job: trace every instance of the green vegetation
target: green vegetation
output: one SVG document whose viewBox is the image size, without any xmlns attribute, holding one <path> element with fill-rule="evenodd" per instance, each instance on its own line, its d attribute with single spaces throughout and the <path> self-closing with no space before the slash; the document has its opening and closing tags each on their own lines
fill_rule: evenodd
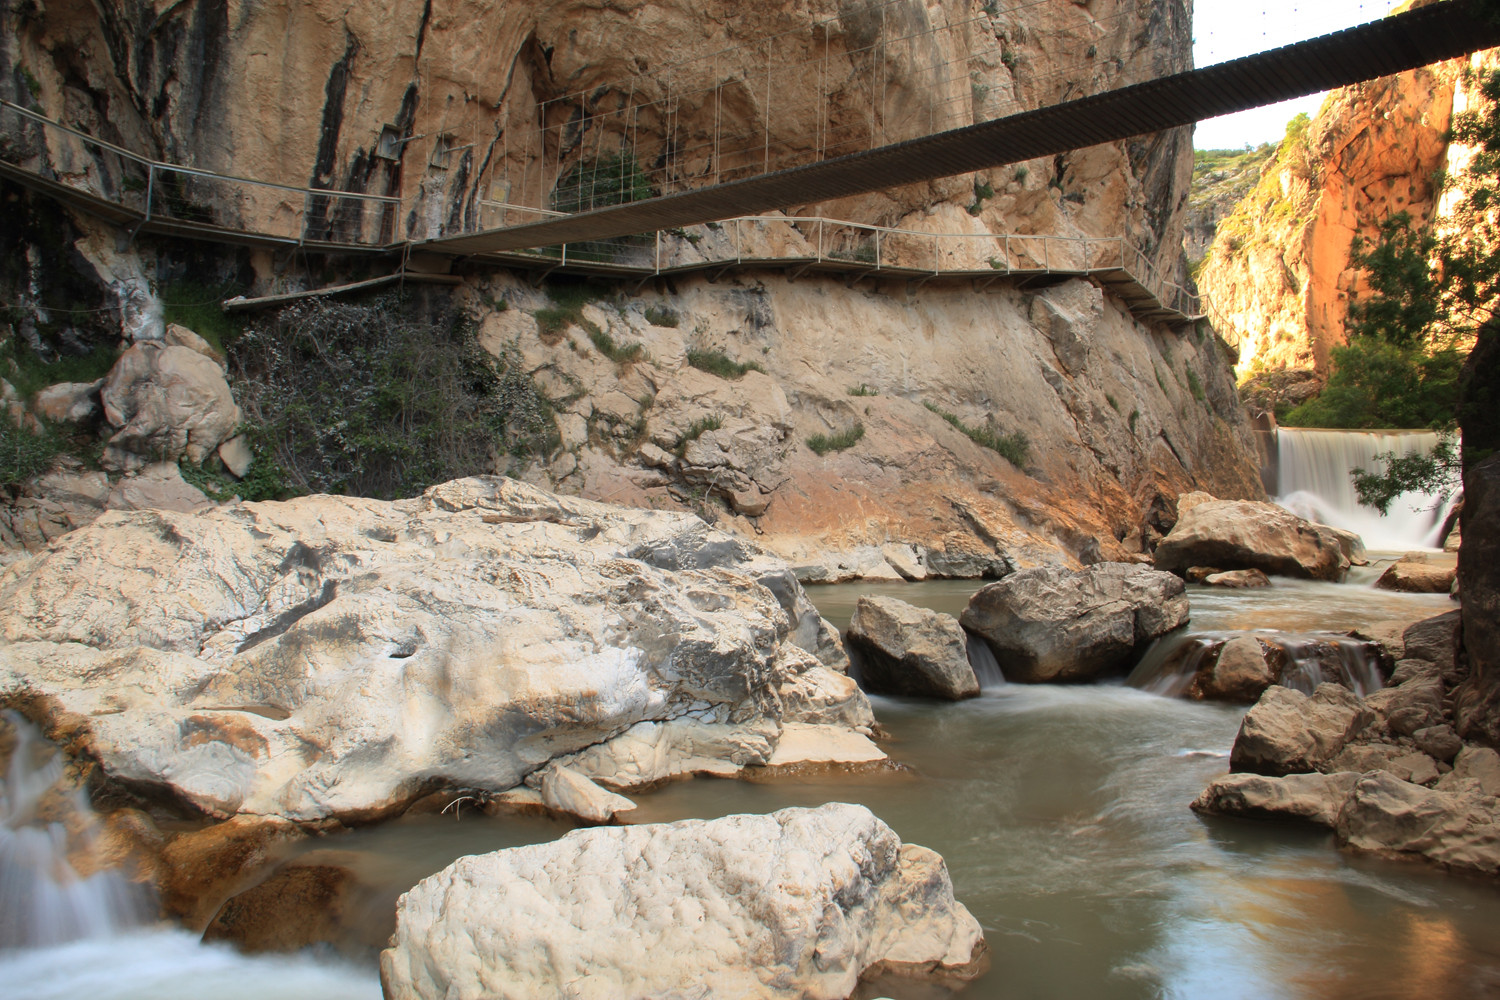
<svg viewBox="0 0 1500 1000">
<path fill-rule="evenodd" d="M 722 419 L 716 416 L 708 416 L 693 422 L 678 440 L 675 446 L 675 452 L 680 457 L 684 454 L 687 445 L 701 436 L 705 432 L 721 429 L 723 425 Z"/>
<path fill-rule="evenodd" d="M 548 286 L 547 293 L 555 306 L 537 309 L 534 314 L 540 335 L 549 342 L 554 343 L 570 325 L 582 325 L 582 311 L 584 306 L 600 298 L 602 293 L 597 287 L 585 282 L 563 281 Z"/>
<path fill-rule="evenodd" d="M 1185 370 L 1186 379 L 1190 392 L 1194 399 L 1200 402 L 1204 402 L 1206 397 L 1204 389 L 1195 371 L 1191 367 Z"/>
<path fill-rule="evenodd" d="M 879 389 L 861 383 L 857 386 L 849 387 L 847 391 L 848 395 L 856 397 L 870 397 L 879 395 Z"/>
<path fill-rule="evenodd" d="M 1133 409 L 1128 418 L 1128 424 L 1130 431 L 1135 434 L 1140 414 L 1138 409 Z"/>
<path fill-rule="evenodd" d="M 679 327 L 680 317 L 676 311 L 666 307 L 654 305 L 647 307 L 644 311 L 644 316 L 648 323 L 656 326 L 674 328 Z"/>
<path fill-rule="evenodd" d="M 806 439 L 807 446 L 820 457 L 832 452 L 847 450 L 864 437 L 865 429 L 861 423 L 856 422 L 853 426 L 831 435 L 817 434 Z"/>
<path fill-rule="evenodd" d="M 722 352 L 691 349 L 687 352 L 687 361 L 690 366 L 727 380 L 739 380 L 749 371 L 766 372 L 765 368 L 756 362 L 735 362 Z"/>
<path fill-rule="evenodd" d="M 1029 168 L 1023 165 L 1015 168 L 1013 175 L 1013 181 L 1018 184 L 1023 184 L 1029 176 Z"/>
<path fill-rule="evenodd" d="M 257 323 L 231 346 L 230 361 L 235 393 L 244 411 L 255 460 L 237 490 L 248 499 L 268 499 L 317 492 L 388 498 L 411 496 L 432 483 L 497 470 L 513 459 L 549 456 L 559 446 L 551 404 L 534 383 L 513 343 L 494 358 L 477 345 L 473 323 L 458 314 L 426 315 L 390 294 L 357 303 L 313 301 L 290 306 Z"/>
<path fill-rule="evenodd" d="M 583 325 L 595 347 L 606 357 L 619 364 L 623 364 L 641 360 L 645 354 L 643 346 L 638 343 L 627 345 L 619 345 L 608 332 L 601 329 L 593 323 L 584 320 Z"/>
<path fill-rule="evenodd" d="M 48 386 L 66 382 L 89 383 L 105 377 L 118 357 L 118 352 L 114 347 L 101 345 L 86 355 L 59 355 L 53 362 L 42 361 L 18 336 L 11 336 L 0 348 L 0 370 L 23 400 L 29 400 L 37 391 Z"/>
<path fill-rule="evenodd" d="M 1114 411 L 1118 413 L 1120 409 L 1119 405 L 1116 399 L 1112 394 L 1106 393 L 1105 397 L 1108 404 Z"/>
<path fill-rule="evenodd" d="M 976 179 L 974 186 L 974 201 L 967 209 L 970 215 L 977 216 L 982 212 L 984 202 L 994 197 L 994 191 L 992 186 L 989 182 L 981 183 Z"/>
<path fill-rule="evenodd" d="M 1023 432 L 1018 431 L 1007 434 L 1000 434 L 989 428 L 979 428 L 968 426 L 956 415 L 941 409 L 929 401 L 924 401 L 923 405 L 976 443 L 998 453 L 1018 469 L 1024 469 L 1029 453 L 1029 441 Z"/>
<path fill-rule="evenodd" d="M 649 199 L 655 194 L 638 160 L 632 154 L 608 153 L 599 157 L 579 160 L 557 183 L 552 199 L 554 211 L 573 213 Z"/>
<path fill-rule="evenodd" d="M 18 70 L 22 80 L 33 99 L 39 99 L 41 92 L 41 85 L 39 81 L 27 66 L 21 65 Z"/>
<path fill-rule="evenodd" d="M 160 288 L 164 322 L 179 324 L 202 336 L 213 348 L 222 354 L 244 333 L 247 324 L 242 315 L 224 312 L 222 301 L 244 290 L 233 284 L 212 285 L 191 281 L 178 281 Z"/>
<path fill-rule="evenodd" d="M 57 433 L 43 423 L 39 434 L 17 425 L 4 410 L 0 408 L 0 486 L 15 486 L 48 471 L 54 460 L 65 448 Z"/>
</svg>

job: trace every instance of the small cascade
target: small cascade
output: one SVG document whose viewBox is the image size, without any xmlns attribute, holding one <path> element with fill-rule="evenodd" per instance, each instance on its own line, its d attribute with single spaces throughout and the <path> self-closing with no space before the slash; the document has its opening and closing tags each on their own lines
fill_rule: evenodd
<svg viewBox="0 0 1500 1000">
<path fill-rule="evenodd" d="M 997 687 L 1007 683 L 996 658 L 987 643 L 981 638 L 971 633 L 966 632 L 966 649 L 967 657 L 981 689 Z"/>
<path fill-rule="evenodd" d="M 1126 680 L 1127 686 L 1168 697 L 1189 695 L 1201 673 L 1211 671 L 1225 642 L 1249 634 L 1277 652 L 1271 663 L 1281 685 L 1310 695 L 1320 683 L 1331 682 L 1341 684 L 1363 698 L 1385 686 L 1376 649 L 1373 643 L 1334 633 L 1293 633 L 1268 630 L 1202 632 L 1168 635 L 1153 644 Z"/>
<path fill-rule="evenodd" d="M 1403 551 L 1439 548 L 1439 535 L 1454 498 L 1442 504 L 1436 496 L 1410 492 L 1395 499 L 1386 516 L 1359 504 L 1350 472 L 1355 467 L 1375 471 L 1379 466 L 1373 456 L 1386 453 L 1403 455 L 1428 452 L 1438 441 L 1436 433 L 1421 431 L 1376 432 L 1282 428 L 1277 431 L 1279 497 L 1276 501 L 1300 517 L 1358 533 L 1368 549 L 1378 551 Z"/>
<path fill-rule="evenodd" d="M 65 777 L 63 755 L 26 720 L 12 711 L 0 712 L 0 757 L 8 749 L 11 754 L 4 781 L 0 783 L 0 949 L 54 945 L 81 939 L 103 937 L 148 920 L 152 910 L 149 890 L 133 883 L 117 870 L 95 870 L 95 846 L 97 821 L 81 789 L 70 787 Z"/>
</svg>

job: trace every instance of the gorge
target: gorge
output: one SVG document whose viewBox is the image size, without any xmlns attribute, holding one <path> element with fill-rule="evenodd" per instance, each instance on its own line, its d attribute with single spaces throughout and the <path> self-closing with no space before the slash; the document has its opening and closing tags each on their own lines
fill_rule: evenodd
<svg viewBox="0 0 1500 1000">
<path fill-rule="evenodd" d="M 370 250 L 392 238 L 446 236 L 775 169 L 774 155 L 821 158 L 1068 101 L 1190 67 L 1192 2 L 723 4 L 434 1 L 379 10 L 207 2 L 61 2 L 0 10 L 0 161 L 112 203 L 161 211 L 149 228 L 0 179 L 4 497 L 0 510 L 0 754 L 8 763 L 0 837 L 0 978 L 26 996 L 568 996 L 560 979 L 601 996 L 1405 995 L 1482 996 L 1500 983 L 1490 928 L 1500 911 L 1485 853 L 1449 871 L 1338 833 L 1189 812 L 1230 765 L 1251 702 L 1336 679 L 1378 704 L 1396 662 L 1433 661 L 1402 629 L 1456 608 L 1450 595 L 1374 589 L 1396 554 L 1421 549 L 1442 570 L 1442 514 L 1358 525 L 1364 541 L 1295 521 L 1335 558 L 1327 577 L 1238 590 L 1197 582 L 1242 565 L 1170 565 L 1158 545 L 1203 504 L 1278 498 L 1310 521 L 1355 528 L 1342 486 L 1348 454 L 1300 459 L 1319 432 L 1282 429 L 1274 460 L 1235 387 L 1235 368 L 1317 360 L 1316 335 L 1277 355 L 1264 269 L 1212 249 L 1201 279 L 1234 321 L 1196 315 L 1185 254 L 1192 132 L 1180 128 L 997 169 L 676 230 L 480 259 Z M 862 691 L 861 652 L 844 635 L 859 597 L 878 593 L 958 618 L 987 582 L 1087 579 L 1138 602 L 1102 683 L 1021 684 L 1015 655 L 952 623 L 979 694 L 950 704 Z M 1394 726 L 1376 775 L 1494 805 L 1482 751 L 1499 719 L 1492 611 L 1492 459 L 1466 495 L 1458 576 L 1468 646 L 1427 722 L 1457 730 L 1419 774 Z M 1235 703 L 1201 695 L 1200 667 L 1226 643 L 1272 634 L 1288 670 Z M 222 243 L 167 231 L 173 220 L 225 226 Z M 1406 126 L 1426 115 L 1422 90 L 1400 105 Z M 1075 621 L 1049 630 L 1081 650 Z M 1410 178 L 1381 205 L 1418 198 Z M 1395 95 L 1406 76 L 1358 92 Z M 1459 79 L 1444 65 L 1411 78 Z"/>
</svg>

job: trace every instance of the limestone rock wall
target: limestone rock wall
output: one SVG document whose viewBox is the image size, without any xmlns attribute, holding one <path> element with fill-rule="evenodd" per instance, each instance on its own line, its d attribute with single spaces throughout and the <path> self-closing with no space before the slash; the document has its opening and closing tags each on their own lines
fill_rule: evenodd
<svg viewBox="0 0 1500 1000">
<path fill-rule="evenodd" d="M 552 307 L 545 292 L 499 277 L 471 290 L 485 346 L 498 352 L 514 344 L 545 391 L 560 403 L 561 450 L 550 462 L 527 465 L 524 474 L 553 488 L 642 506 L 685 505 L 759 540 L 794 564 L 805 579 L 1001 575 L 1017 567 L 1127 558 L 1151 540 L 1148 512 L 1193 484 L 1220 496 L 1260 496 L 1253 446 L 1221 346 L 1209 332 L 1145 327 L 1097 287 L 1080 279 L 1029 292 L 998 285 L 978 295 L 969 284 L 932 284 L 914 292 L 904 281 L 854 287 L 753 273 L 712 283 L 700 278 L 632 296 L 604 297 L 582 307 L 576 321 L 556 333 L 539 327 L 535 313 Z M 763 369 L 728 380 L 689 365 L 689 352 L 712 353 Z M 1030 445 L 1019 467 L 981 442 L 1020 432 Z M 622 349 L 640 344 L 643 359 L 618 365 L 596 348 L 592 327 Z M 862 435 L 847 448 L 817 455 L 808 441 L 852 431 Z M 667 312 L 676 326 L 654 325 Z"/>
<path fill-rule="evenodd" d="M 800 158 L 831 142 L 890 142 L 1137 81 L 1190 65 L 1191 0 L 1098 0 L 1083 4 L 1030 4 L 1011 11 L 969 0 L 881 3 L 864 0 L 815 0 L 811 4 L 625 0 L 604 5 L 568 0 L 404 0 L 369 6 L 211 0 L 189 4 L 144 0 L 57 0 L 0 10 L 0 93 L 128 148 L 186 165 L 293 185 L 401 196 L 403 218 L 382 221 L 388 234 L 427 236 L 476 224 L 485 198 L 545 206 L 557 178 L 582 159 L 620 142 L 621 118 L 597 125 L 593 116 L 629 103 L 655 102 L 630 121 L 630 140 L 655 179 L 686 186 L 758 161 L 762 135 L 773 150 Z M 917 224 L 941 202 L 974 209 L 974 229 L 1131 237 L 1176 273 L 1191 151 L 1186 129 L 1003 169 L 806 208 L 867 222 Z M 270 218 L 301 210 L 297 196 L 265 191 L 235 196 L 247 218 Z M 756 155 L 715 148 L 714 135 L 755 137 Z M 765 59 L 760 40 L 771 36 L 776 73 L 762 85 Z M 332 217 L 344 208 L 332 203 L 314 208 Z M 537 123 L 555 126 L 544 146 Z M 976 183 L 994 193 L 976 198 Z"/>
<path fill-rule="evenodd" d="M 1326 373 L 1330 348 L 1343 343 L 1348 303 L 1362 291 L 1362 275 L 1348 265 L 1354 237 L 1375 238 L 1380 220 L 1406 210 L 1420 223 L 1430 219 L 1437 207 L 1450 150 L 1445 135 L 1454 108 L 1455 92 L 1463 91 L 1462 62 L 1455 60 L 1332 92 L 1305 130 L 1292 130 L 1262 174 L 1259 183 L 1219 227 L 1198 279 L 1218 331 L 1239 349 L 1239 372 L 1262 368 L 1315 368 Z"/>
</svg>

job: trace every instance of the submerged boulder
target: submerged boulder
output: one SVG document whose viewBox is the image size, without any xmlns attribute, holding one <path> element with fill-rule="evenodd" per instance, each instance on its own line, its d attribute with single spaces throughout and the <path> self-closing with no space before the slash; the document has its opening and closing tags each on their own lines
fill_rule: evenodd
<svg viewBox="0 0 1500 1000">
<path fill-rule="evenodd" d="M 772 814 L 574 831 L 556 842 L 461 858 L 400 897 L 392 944 L 381 954 L 381 977 L 388 1000 L 527 1000 L 548 995 L 600 1000 L 687 996 L 827 1000 L 849 997 L 867 972 L 887 970 L 968 979 L 982 971 L 984 942 L 978 923 L 955 898 L 944 861 L 928 848 L 902 844 L 894 832 L 862 806 L 834 803 L 814 809 L 788 808 Z"/>
<path fill-rule="evenodd" d="M 1256 569 L 1269 574 L 1333 581 L 1342 580 L 1348 569 L 1358 540 L 1353 535 L 1304 520 L 1275 504 L 1255 501 L 1207 500 L 1190 505 L 1155 551 L 1155 567 L 1180 574 L 1195 566 L 1210 566 L 1222 570 Z"/>
<path fill-rule="evenodd" d="M 956 700 L 979 695 L 979 685 L 967 657 L 965 632 L 954 617 L 914 606 L 893 598 L 861 596 L 848 629 L 849 644 L 861 653 L 861 679 L 868 690 L 879 693 Z"/>
<path fill-rule="evenodd" d="M 178 805 L 187 815 L 280 817 L 297 822 L 369 820 L 397 812 L 437 787 L 500 793 L 557 759 L 591 781 L 596 775 L 563 759 L 579 751 L 606 749 L 641 723 L 685 723 L 716 735 L 693 742 L 693 753 L 642 758 L 632 776 L 646 784 L 723 749 L 727 771 L 770 763 L 788 723 L 827 727 L 881 756 L 866 737 L 873 722 L 867 700 L 838 666 L 836 633 L 813 610 L 786 565 L 688 515 L 620 508 L 551 494 L 505 478 L 481 477 L 433 486 L 419 498 L 393 502 L 326 496 L 189 511 L 111 511 L 0 576 L 0 692 L 25 692 L 102 768 L 104 777 Z M 590 794 L 614 812 L 621 803 Z"/>
<path fill-rule="evenodd" d="M 1183 582 L 1178 577 L 1133 564 L 1101 563 L 1078 571 L 1046 566 L 1020 571 L 975 593 L 961 617 L 962 626 L 983 639 L 992 649 L 1006 680 L 1018 682 L 1086 682 L 1127 672 L 1137 655 L 1150 641 L 1187 623 L 1189 609 Z"/>
</svg>

